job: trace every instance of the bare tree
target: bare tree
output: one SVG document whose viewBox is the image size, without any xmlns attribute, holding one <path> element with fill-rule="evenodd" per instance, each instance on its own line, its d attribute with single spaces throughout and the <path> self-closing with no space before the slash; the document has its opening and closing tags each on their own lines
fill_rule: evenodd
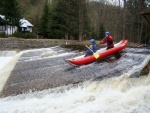
<svg viewBox="0 0 150 113">
<path fill-rule="evenodd" d="M 123 39 L 127 38 L 126 37 L 126 15 L 127 9 L 126 0 L 124 0 L 124 11 L 123 22 L 124 20 L 123 27 Z"/>
<path fill-rule="evenodd" d="M 84 8 L 83 10 L 84 6 L 83 8 L 84 2 L 86 0 L 79 0 L 79 41 L 82 41 L 83 27 L 83 12 Z"/>
</svg>

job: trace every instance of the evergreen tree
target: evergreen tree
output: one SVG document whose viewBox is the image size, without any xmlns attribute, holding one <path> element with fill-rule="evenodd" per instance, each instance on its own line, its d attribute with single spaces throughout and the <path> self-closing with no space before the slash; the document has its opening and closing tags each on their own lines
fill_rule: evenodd
<svg viewBox="0 0 150 113">
<path fill-rule="evenodd" d="M 4 4 L 5 0 L 0 0 L 0 14 L 3 15 L 4 13 Z"/>
<path fill-rule="evenodd" d="M 68 0 L 67 5 L 67 16 L 66 25 L 68 29 L 67 33 L 68 31 L 68 38 L 71 39 L 69 38 L 73 37 L 73 39 L 77 39 L 78 41 L 79 26 L 79 12 L 78 14 L 79 10 L 78 0 L 74 0 L 70 1 Z"/>
<path fill-rule="evenodd" d="M 65 37 L 65 34 L 67 34 L 67 25 L 66 27 L 67 13 L 66 15 L 67 11 L 67 5 L 65 0 L 58 0 L 53 9 L 50 13 L 50 33 L 51 37 L 61 38 Z"/>
<path fill-rule="evenodd" d="M 66 36 L 67 36 L 69 40 L 71 38 L 75 39 L 79 39 L 79 32 L 80 30 L 80 35 L 84 35 L 83 34 L 84 31 L 87 35 L 90 29 L 88 15 L 87 17 L 86 10 L 86 5 L 83 5 L 81 6 L 79 0 L 58 0 L 54 2 L 56 4 L 53 10 L 51 11 L 50 16 L 50 33 L 52 36 L 53 37 L 62 38 Z M 83 7 L 82 8 L 82 12 L 83 16 L 81 19 L 80 16 L 82 14 L 79 14 L 79 7 Z M 80 23 L 79 21 L 80 19 Z M 80 24 L 80 28 L 79 26 Z"/>
<path fill-rule="evenodd" d="M 93 31 L 91 37 L 91 38 L 96 39 L 98 39 L 97 33 Z"/>
<path fill-rule="evenodd" d="M 0 7 L 0 14 L 2 14 L 3 10 L 2 12 L 2 7 Z M 0 0 L 0 6 L 2 6 L 2 1 L 4 0 Z"/>
<path fill-rule="evenodd" d="M 43 36 L 43 37 L 48 38 L 49 38 L 49 33 L 50 29 L 49 24 L 49 6 L 46 0 L 43 10 L 43 14 L 41 18 L 41 21 L 40 30 Z"/>
<path fill-rule="evenodd" d="M 19 26 L 19 21 L 21 17 L 21 10 L 18 0 L 4 0 L 2 8 L 3 9 L 3 13 L 5 16 L 8 21 L 9 19 L 8 23 L 14 26 Z"/>
<path fill-rule="evenodd" d="M 1 22 L 4 24 L 13 26 L 17 26 L 19 29 L 19 23 L 20 25 L 19 21 L 21 17 L 21 10 L 18 0 L 1 0 L 0 3 L 0 7 L 1 5 L 0 9 L 0 13 L 4 15 L 5 16 L 5 20 L 4 21 L 6 22 Z M 12 32 L 15 32 L 13 30 L 12 28 Z"/>
<path fill-rule="evenodd" d="M 100 25 L 99 35 L 100 37 L 99 38 L 101 39 L 105 37 L 105 29 L 103 24 Z"/>
<path fill-rule="evenodd" d="M 83 19 L 84 20 L 83 23 L 83 32 L 87 34 L 87 36 L 90 36 L 91 34 L 91 30 L 92 32 L 90 24 L 90 18 L 88 17 L 87 8 L 85 4 L 84 8 Z M 94 37 L 93 36 L 93 38 L 94 38 Z"/>
</svg>

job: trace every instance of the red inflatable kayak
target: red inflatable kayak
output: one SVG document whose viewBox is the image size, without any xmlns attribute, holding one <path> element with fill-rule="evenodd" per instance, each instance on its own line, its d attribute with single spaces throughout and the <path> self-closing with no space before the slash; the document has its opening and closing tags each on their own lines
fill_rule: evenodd
<svg viewBox="0 0 150 113">
<path fill-rule="evenodd" d="M 126 46 L 128 42 L 127 40 L 121 40 L 121 41 L 113 46 L 115 47 L 108 50 L 106 50 L 106 48 L 101 49 L 96 52 L 100 55 L 99 56 L 97 59 L 92 55 L 85 57 L 84 56 L 84 55 L 70 59 L 66 59 L 67 62 L 73 65 L 78 65 L 76 66 L 88 64 L 93 62 L 97 60 L 99 60 L 112 55 L 124 49 Z"/>
</svg>

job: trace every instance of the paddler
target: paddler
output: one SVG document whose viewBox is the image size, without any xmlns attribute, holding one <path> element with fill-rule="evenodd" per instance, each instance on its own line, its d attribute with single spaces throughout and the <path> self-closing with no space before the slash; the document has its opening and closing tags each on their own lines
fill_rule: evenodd
<svg viewBox="0 0 150 113">
<path fill-rule="evenodd" d="M 143 47 L 142 46 L 140 42 L 137 46 L 139 48 Z"/>
<path fill-rule="evenodd" d="M 100 44 L 104 44 L 107 43 L 107 47 L 106 50 L 107 50 L 114 47 L 112 35 L 111 37 L 110 32 L 106 31 L 108 32 L 105 32 L 106 36 L 100 43 Z"/>
<path fill-rule="evenodd" d="M 97 47 L 94 39 L 90 39 L 89 43 L 90 41 L 90 46 L 87 47 L 86 54 L 84 57 L 91 55 L 97 51 Z"/>
</svg>

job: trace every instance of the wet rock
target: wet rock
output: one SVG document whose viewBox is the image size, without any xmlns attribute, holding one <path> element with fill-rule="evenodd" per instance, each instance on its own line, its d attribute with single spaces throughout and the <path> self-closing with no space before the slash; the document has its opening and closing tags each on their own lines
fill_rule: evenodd
<svg viewBox="0 0 150 113">
<path fill-rule="evenodd" d="M 148 74 L 150 71 L 150 60 L 149 63 L 145 66 L 141 72 L 141 75 L 148 75 Z"/>
</svg>

